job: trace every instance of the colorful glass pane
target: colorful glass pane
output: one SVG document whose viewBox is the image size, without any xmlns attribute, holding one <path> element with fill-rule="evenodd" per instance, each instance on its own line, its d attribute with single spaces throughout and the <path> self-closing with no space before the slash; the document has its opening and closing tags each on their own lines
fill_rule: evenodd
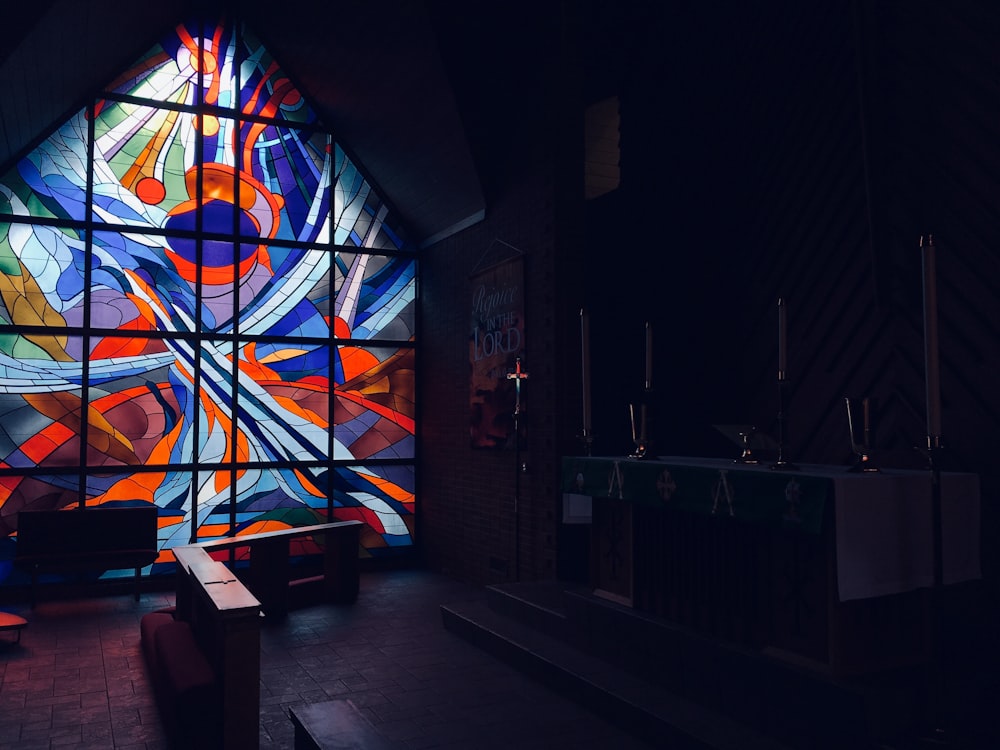
<svg viewBox="0 0 1000 750">
<path fill-rule="evenodd" d="M 104 100 L 95 109 L 93 213 L 95 220 L 133 225 L 145 228 L 168 228 L 173 215 L 190 211 L 198 176 L 198 167 L 191 154 L 196 146 L 199 121 L 194 113 L 132 103 Z M 85 186 L 86 173 L 76 179 Z"/>
<path fill-rule="evenodd" d="M 83 220 L 86 212 L 87 134 L 88 130 L 85 112 L 81 110 L 34 150 L 21 160 L 0 179 L 0 212 L 20 216 L 49 219 Z"/>
<path fill-rule="evenodd" d="M 360 520 L 366 525 L 362 533 L 362 546 L 373 556 L 383 555 L 392 550 L 413 544 L 414 522 L 414 501 L 415 479 L 412 466 L 387 466 L 361 465 L 335 468 L 334 516 L 335 520 Z"/>
<path fill-rule="evenodd" d="M 52 336 L 22 335 L 12 328 L 0 331 L 0 351 L 12 356 L 33 358 L 38 357 L 64 360 L 69 358 L 60 335 L 56 331 L 81 322 L 75 317 L 79 310 L 79 297 L 84 287 L 83 262 L 85 244 L 81 233 L 75 229 L 16 223 L 0 223 L 0 322 L 16 326 L 45 326 L 55 330 Z"/>
<path fill-rule="evenodd" d="M 302 124 L 313 124 L 316 119 L 315 113 L 282 69 L 251 31 L 244 29 L 242 34 L 243 52 L 240 81 L 242 96 L 241 109 L 245 113 Z"/>
<path fill-rule="evenodd" d="M 91 279 L 89 298 L 91 333 L 97 340 L 92 341 L 92 347 L 96 347 L 103 332 L 108 329 L 121 332 L 141 332 L 156 331 L 168 333 L 189 332 L 196 330 L 196 286 L 179 273 L 174 251 L 166 238 L 156 235 L 99 231 L 94 233 L 90 257 Z"/>
<path fill-rule="evenodd" d="M 370 186 L 339 145 L 334 144 L 333 200 L 334 244 L 374 250 L 397 249 L 409 249 L 400 226 L 395 223 L 386 204 L 372 191 Z"/>
<path fill-rule="evenodd" d="M 331 251 L 323 248 L 292 248 L 276 246 L 260 246 L 259 253 L 266 254 L 273 273 L 268 274 L 262 283 L 242 282 L 238 291 L 240 315 L 237 321 L 237 332 L 246 335 L 275 335 L 289 337 L 307 337 L 328 338 L 330 334 L 329 316 Z"/>
<path fill-rule="evenodd" d="M 0 340 L 4 344 L 0 359 L 0 466 L 17 468 L 67 466 L 79 466 L 81 459 L 80 437 L 84 421 L 99 422 L 99 415 L 88 409 L 85 419 L 82 397 L 82 365 L 71 357 L 74 352 L 78 358 L 83 346 L 81 336 L 70 336 L 5 333 Z"/>
<path fill-rule="evenodd" d="M 341 252 L 337 254 L 335 266 L 335 285 L 338 292 L 335 312 L 338 337 L 368 340 L 376 339 L 408 341 L 413 339 L 416 314 L 416 259 L 408 256 L 386 256 Z"/>
<path fill-rule="evenodd" d="M 166 40 L 155 45 L 106 87 L 109 92 L 163 103 L 167 102 L 193 104 L 197 102 L 198 72 L 199 67 L 197 45 L 185 26 L 178 26 L 175 33 L 168 36 Z M 149 72 L 156 70 L 158 75 L 154 77 Z"/>
<path fill-rule="evenodd" d="M 78 472 L 67 474 L 35 473 L 37 474 L 17 473 L 0 476 L 0 552 L 6 561 L 13 556 L 13 545 L 3 542 L 17 530 L 17 512 L 27 508 L 40 509 L 61 508 L 78 502 L 80 493 Z M 0 560 L 0 575 L 4 570 L 5 564 Z"/>
<path fill-rule="evenodd" d="M 242 147 L 240 161 L 244 192 L 251 195 L 241 195 L 241 204 L 253 202 L 253 209 L 260 222 L 260 236 L 268 239 L 289 240 L 303 242 L 328 242 L 330 221 L 330 184 L 333 165 L 331 154 L 332 149 L 330 135 L 261 123 L 244 122 L 241 127 L 240 140 Z"/>
<path fill-rule="evenodd" d="M 237 430 L 246 439 L 249 454 L 243 461 L 320 461 L 327 457 L 329 449 L 329 346 L 308 344 L 293 341 L 281 343 L 248 343 L 240 347 L 237 381 Z"/>
<path fill-rule="evenodd" d="M 206 484 L 212 485 L 215 475 L 213 471 L 196 472 L 172 468 L 166 471 L 154 472 L 147 478 L 144 473 L 116 476 L 114 483 L 123 488 L 132 481 L 141 495 L 148 487 L 153 489 L 158 507 L 160 555 L 152 573 L 169 573 L 173 571 L 173 547 L 188 544 L 196 538 L 195 517 L 193 510 L 197 511 L 197 521 L 202 525 L 213 508 L 209 500 L 211 493 L 205 500 L 198 496 L 198 489 Z"/>
<path fill-rule="evenodd" d="M 187 447 L 191 438 L 195 403 L 189 376 L 190 368 L 183 361 L 190 358 L 189 345 L 178 340 L 111 336 L 103 338 L 92 351 L 89 363 L 89 401 L 91 418 L 87 426 L 87 464 L 93 466 L 165 466 L 191 460 Z M 156 500 L 156 487 L 150 484 L 142 499 L 148 501 Z M 127 488 L 121 495 L 113 495 L 111 499 L 134 499 Z"/>
<path fill-rule="evenodd" d="M 334 453 L 336 458 L 351 458 L 361 460 L 399 458 L 413 459 L 415 450 L 415 385 L 414 350 L 410 348 L 398 349 L 342 345 L 337 347 L 335 360 Z"/>
<path fill-rule="evenodd" d="M 0 393 L 0 445 L 2 445 L 4 465 L 14 468 L 72 466 L 80 466 L 80 431 L 82 420 L 82 401 L 79 390 L 45 392 Z"/>
</svg>

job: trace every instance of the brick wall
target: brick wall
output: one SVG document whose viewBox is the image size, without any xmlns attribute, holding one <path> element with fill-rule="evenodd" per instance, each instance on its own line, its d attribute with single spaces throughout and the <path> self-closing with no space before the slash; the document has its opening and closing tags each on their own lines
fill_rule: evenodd
<svg viewBox="0 0 1000 750">
<path fill-rule="evenodd" d="M 534 7 L 537 29 L 530 35 L 517 17 L 511 23 L 522 47 L 515 56 L 503 40 L 487 57 L 496 63 L 490 85 L 477 78 L 470 90 L 479 99 L 465 111 L 473 118 L 467 125 L 479 162 L 487 203 L 485 220 L 426 249 L 421 269 L 419 393 L 420 459 L 417 544 L 428 567 L 479 584 L 556 578 L 560 564 L 561 516 L 560 457 L 579 449 L 581 383 L 579 309 L 584 299 L 582 235 L 584 130 L 577 67 L 566 64 L 573 54 L 572 40 L 560 32 L 558 23 L 541 23 Z M 497 241 L 521 251 L 524 261 L 525 331 L 524 369 L 530 376 L 523 386 L 523 437 L 518 455 L 514 449 L 471 449 L 469 435 L 470 412 L 469 351 L 471 285 L 469 277 Z M 477 36 L 467 54 L 482 54 L 487 41 Z M 538 45 L 526 52 L 522 45 Z"/>
<path fill-rule="evenodd" d="M 560 448 L 557 437 L 560 368 L 557 364 L 564 342 L 556 323 L 560 318 L 554 281 L 557 240 L 554 225 L 551 170 L 545 162 L 526 172 L 505 198 L 494 203 L 486 220 L 428 249 L 421 271 L 421 463 L 419 509 L 419 545 L 429 566 L 463 579 L 483 583 L 544 578 L 555 576 L 558 497 L 556 486 Z M 470 277 L 480 259 L 498 240 L 521 251 L 524 260 L 525 290 L 525 349 L 523 364 L 530 377 L 523 385 L 525 431 L 519 449 L 472 449 L 469 439 L 470 404 L 469 389 Z"/>
</svg>

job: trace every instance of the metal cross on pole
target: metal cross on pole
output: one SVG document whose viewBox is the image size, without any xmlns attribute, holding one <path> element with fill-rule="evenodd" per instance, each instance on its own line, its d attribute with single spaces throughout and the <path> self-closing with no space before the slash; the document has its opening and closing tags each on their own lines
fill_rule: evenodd
<svg viewBox="0 0 1000 750">
<path fill-rule="evenodd" d="M 514 380 L 515 392 L 515 405 L 513 415 L 513 423 L 515 447 L 515 480 L 514 513 L 515 581 L 519 581 L 520 566 L 519 561 L 519 512 L 520 474 L 527 469 L 521 465 L 520 448 L 520 417 L 522 413 L 521 393 L 522 381 L 528 379 L 529 375 L 522 370 L 521 357 L 516 357 L 515 362 L 515 371 L 507 374 L 507 380 Z"/>
<path fill-rule="evenodd" d="M 515 407 L 514 412 L 515 430 L 517 426 L 517 421 L 521 411 L 521 381 L 529 378 L 528 373 L 522 371 L 521 364 L 521 357 L 515 358 L 515 371 L 507 374 L 507 380 L 515 380 Z"/>
</svg>

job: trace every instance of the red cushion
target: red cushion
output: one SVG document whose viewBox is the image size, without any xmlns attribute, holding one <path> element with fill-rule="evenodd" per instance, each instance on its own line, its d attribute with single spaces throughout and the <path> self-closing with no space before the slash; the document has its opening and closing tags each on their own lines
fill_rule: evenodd
<svg viewBox="0 0 1000 750">
<path fill-rule="evenodd" d="M 158 627 L 155 632 L 155 650 L 158 663 L 163 673 L 165 687 L 175 696 L 185 695 L 193 691 L 211 689 L 215 683 L 215 675 L 207 659 L 198 646 L 190 626 L 187 622 L 175 620 Z"/>
<path fill-rule="evenodd" d="M 140 641 L 144 657 L 152 679 L 154 682 L 159 679 L 159 674 L 155 649 L 155 635 L 157 630 L 164 625 L 174 622 L 173 614 L 156 611 L 145 614 L 140 621 Z"/>
<path fill-rule="evenodd" d="M 218 748 L 221 735 L 221 690 L 211 665 L 198 646 L 193 632 L 188 622 L 176 620 L 158 627 L 154 634 L 156 659 L 161 676 L 159 680 L 160 704 L 165 724 L 170 727 L 179 747 L 192 748 Z"/>
</svg>

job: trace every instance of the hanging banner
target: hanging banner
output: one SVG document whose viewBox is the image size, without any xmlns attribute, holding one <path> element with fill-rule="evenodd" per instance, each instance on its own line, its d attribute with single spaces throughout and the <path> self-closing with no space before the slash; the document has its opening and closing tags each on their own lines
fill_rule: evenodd
<svg viewBox="0 0 1000 750">
<path fill-rule="evenodd" d="M 470 277 L 471 297 L 471 328 L 469 345 L 470 367 L 470 439 L 472 448 L 501 448 L 513 446 L 514 432 L 514 413 L 518 397 L 516 380 L 507 377 L 516 370 L 516 360 L 524 354 L 524 332 L 523 257 L 518 255 L 474 274 Z M 519 395 L 522 414 L 524 410 L 524 389 Z"/>
</svg>

